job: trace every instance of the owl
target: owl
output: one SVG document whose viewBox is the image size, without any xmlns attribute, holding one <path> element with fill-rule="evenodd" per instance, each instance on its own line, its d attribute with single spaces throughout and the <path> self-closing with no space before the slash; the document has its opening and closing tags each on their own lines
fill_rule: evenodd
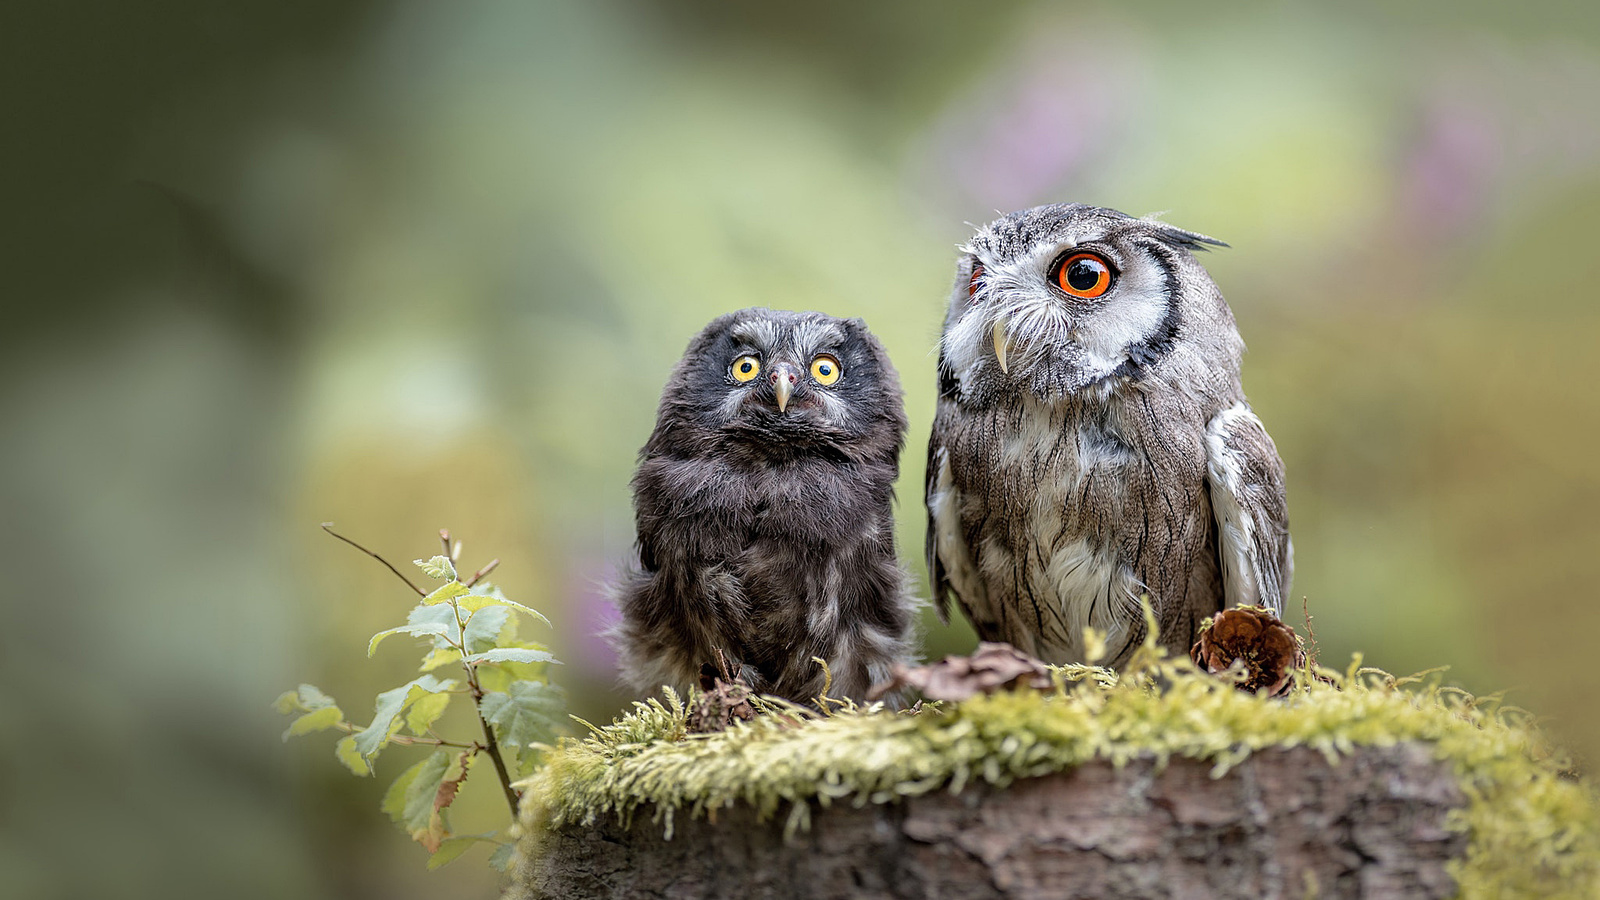
<svg viewBox="0 0 1600 900">
<path fill-rule="evenodd" d="M 818 313 L 748 309 L 719 317 L 691 341 L 663 391 L 656 422 L 632 482 L 637 532 L 638 565 L 616 590 L 622 620 L 613 633 L 626 681 L 646 692 L 665 684 L 686 690 L 721 650 L 753 689 L 804 703 L 823 693 L 826 663 L 833 682 L 828 694 L 859 699 L 906 656 L 914 606 L 895 549 L 891 503 L 907 426 L 898 377 L 881 346 L 860 319 L 840 319 Z"/>
<path fill-rule="evenodd" d="M 1222 242 L 1156 221 L 1072 203 L 1013 212 L 980 229 L 963 251 L 940 342 L 937 409 L 929 446 L 925 497 L 929 520 L 926 551 L 936 608 L 945 617 L 952 594 L 983 640 L 1006 641 L 1050 663 L 1083 662 L 1086 626 L 1105 633 L 1108 665 L 1125 663 L 1146 635 L 1139 598 L 1149 597 L 1163 646 L 1186 652 L 1202 619 L 1229 605 L 1260 605 L 1281 611 L 1291 575 L 1284 469 L 1272 440 L 1247 402 L 1240 383 L 1241 340 L 1228 305 L 1193 253 Z"/>
</svg>

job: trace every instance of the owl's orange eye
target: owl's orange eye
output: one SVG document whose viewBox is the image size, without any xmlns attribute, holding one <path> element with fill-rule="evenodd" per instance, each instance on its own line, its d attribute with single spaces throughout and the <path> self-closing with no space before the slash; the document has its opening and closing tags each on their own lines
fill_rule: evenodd
<svg viewBox="0 0 1600 900">
<path fill-rule="evenodd" d="M 1054 277 L 1060 289 L 1072 296 L 1090 299 L 1100 297 L 1109 289 L 1112 281 L 1111 269 L 1107 262 L 1097 254 L 1082 252 L 1066 256 L 1057 267 Z"/>
<path fill-rule="evenodd" d="M 744 355 L 735 360 L 731 368 L 732 377 L 738 382 L 743 383 L 751 381 L 759 374 L 761 366 L 758 359 L 751 355 Z"/>
<path fill-rule="evenodd" d="M 984 267 L 981 262 L 974 261 L 972 265 L 968 288 L 969 298 L 975 294 L 978 289 L 981 280 L 984 274 Z"/>
</svg>

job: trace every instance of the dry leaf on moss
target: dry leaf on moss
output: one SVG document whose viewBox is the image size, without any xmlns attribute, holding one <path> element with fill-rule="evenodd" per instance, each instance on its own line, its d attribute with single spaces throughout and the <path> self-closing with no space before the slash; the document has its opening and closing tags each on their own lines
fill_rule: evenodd
<svg viewBox="0 0 1600 900">
<path fill-rule="evenodd" d="M 913 687 L 929 700 L 959 701 L 980 693 L 988 693 L 1018 687 L 1049 691 L 1053 686 L 1049 670 L 1042 662 L 1018 650 L 1008 643 L 982 641 L 972 655 L 964 657 L 949 656 L 938 662 L 919 667 L 896 666 L 889 682 L 874 687 L 869 696 L 876 698 L 903 687 Z"/>
</svg>

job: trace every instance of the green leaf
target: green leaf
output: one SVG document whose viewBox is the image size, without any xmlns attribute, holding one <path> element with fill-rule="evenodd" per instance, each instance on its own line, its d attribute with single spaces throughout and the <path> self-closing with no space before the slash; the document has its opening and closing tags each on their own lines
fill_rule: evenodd
<svg viewBox="0 0 1600 900">
<path fill-rule="evenodd" d="M 353 736 L 355 746 L 368 766 L 400 725 L 400 717 L 409 705 L 422 696 L 452 690 L 457 683 L 452 680 L 441 680 L 430 674 L 425 674 L 410 682 L 380 694 L 376 700 L 374 720 L 367 728 Z"/>
<path fill-rule="evenodd" d="M 491 596 L 473 593 L 458 599 L 458 604 L 462 610 L 472 612 L 489 607 L 503 605 L 503 598 L 498 598 Z"/>
<path fill-rule="evenodd" d="M 520 663 L 507 661 L 477 668 L 477 675 L 481 689 L 488 691 L 508 691 L 511 684 L 520 681 L 547 681 L 548 663 Z M 507 632 L 502 631 L 499 647 L 545 651 L 549 649 L 537 643 L 517 640 L 508 640 L 505 636 Z M 508 622 L 507 631 L 518 621 L 514 618 Z"/>
<path fill-rule="evenodd" d="M 426 601 L 408 614 L 407 626 L 390 630 L 397 632 L 414 628 L 420 632 L 436 633 L 435 648 L 442 650 L 450 647 L 451 643 L 461 644 L 461 630 L 458 625 L 456 609 L 447 603 L 430 605 Z M 510 609 L 489 607 L 475 612 L 464 611 L 466 644 L 470 651 L 476 652 L 494 647 L 507 626 L 510 615 Z"/>
<path fill-rule="evenodd" d="M 530 763 L 532 755 L 528 751 L 528 745 L 536 741 L 547 742 L 553 738 L 556 730 L 564 720 L 565 696 L 560 688 L 543 682 L 519 681 L 510 685 L 508 692 L 487 692 L 480 703 L 480 713 L 493 726 L 500 741 L 517 752 L 519 762 Z"/>
<path fill-rule="evenodd" d="M 471 593 L 475 596 L 481 596 L 491 598 L 497 600 L 503 600 L 507 599 L 503 591 L 496 583 L 489 581 L 481 581 L 471 586 Z"/>
<path fill-rule="evenodd" d="M 344 720 L 342 712 L 337 706 L 327 706 L 309 712 L 295 720 L 283 734 L 282 739 L 286 742 L 290 737 L 328 729 L 334 727 Z"/>
<path fill-rule="evenodd" d="M 549 620 L 542 614 L 538 611 L 514 601 L 502 599 L 499 604 L 519 611 L 538 619 L 548 626 L 550 625 Z"/>
<path fill-rule="evenodd" d="M 549 651 L 520 648 L 502 648 L 492 649 L 465 657 L 464 662 L 471 664 L 508 662 L 523 663 L 548 663 L 561 664 Z"/>
<path fill-rule="evenodd" d="M 451 560 L 447 557 L 440 555 L 436 555 L 425 561 L 420 559 L 412 561 L 418 566 L 431 578 L 440 579 L 446 579 L 453 582 L 457 580 L 457 573 Z"/>
<path fill-rule="evenodd" d="M 459 582 L 452 580 L 423 598 L 422 603 L 429 606 L 441 604 L 466 596 L 469 592 L 467 588 Z"/>
<path fill-rule="evenodd" d="M 494 646 L 509 647 L 536 647 L 536 645 L 518 640 L 518 632 L 520 627 L 521 617 L 509 615 L 499 633 Z"/>
<path fill-rule="evenodd" d="M 515 845 L 508 843 L 500 846 L 489 858 L 489 864 L 498 871 L 504 873 L 508 871 L 514 859 Z"/>
<path fill-rule="evenodd" d="M 465 630 L 466 638 L 465 645 L 469 653 L 474 653 L 494 647 L 511 614 L 509 609 L 502 606 L 486 608 L 472 613 Z"/>
<path fill-rule="evenodd" d="M 435 635 L 443 635 L 449 632 L 449 627 L 446 623 L 431 622 L 415 623 L 410 623 L 381 631 L 372 636 L 369 642 L 368 654 L 370 659 L 374 654 L 376 649 L 382 640 L 389 636 L 402 633 L 417 637 Z"/>
<path fill-rule="evenodd" d="M 520 611 L 541 620 L 548 626 L 550 623 L 548 619 L 536 610 L 507 598 L 497 586 L 486 584 L 474 586 L 471 590 L 471 595 L 458 601 L 463 609 L 480 609 L 492 606 L 503 606 Z"/>
<path fill-rule="evenodd" d="M 447 811 L 467 776 L 475 756 L 472 750 L 453 755 L 449 751 L 440 750 L 408 769 L 387 790 L 380 808 L 432 854 L 440 850 L 444 841 L 450 837 Z"/>
<path fill-rule="evenodd" d="M 432 693 L 418 698 L 411 706 L 406 715 L 406 727 L 415 735 L 424 735 L 446 709 L 455 695 L 448 693 Z"/>
<path fill-rule="evenodd" d="M 343 737 L 336 745 L 335 750 L 336 758 L 356 775 L 363 777 L 373 775 L 372 768 L 357 749 L 354 735 Z"/>
<path fill-rule="evenodd" d="M 301 684 L 298 689 L 300 700 L 309 710 L 313 710 L 336 705 L 333 698 L 311 684 Z"/>
<path fill-rule="evenodd" d="M 431 851 L 437 850 L 444 837 L 444 824 L 434 802 L 451 764 L 451 752 L 440 750 L 407 769 L 391 784 L 382 801 L 381 808 L 392 820 L 415 839 L 427 846 L 432 839 Z"/>
<path fill-rule="evenodd" d="M 434 647 L 422 661 L 419 671 L 428 672 L 445 665 L 459 661 L 462 657 L 460 651 L 452 647 Z"/>
<path fill-rule="evenodd" d="M 494 832 L 475 835 L 454 836 L 443 841 L 438 850 L 428 859 L 427 868 L 433 870 L 444 866 L 455 860 L 471 847 L 479 842 L 499 843 L 494 838 Z"/>
<path fill-rule="evenodd" d="M 273 706 L 278 712 L 286 715 L 296 712 L 309 712 L 336 705 L 334 700 L 315 686 L 308 684 L 300 684 L 296 690 L 283 692 L 274 702 Z"/>
<path fill-rule="evenodd" d="M 435 648 L 448 648 L 451 642 L 460 643 L 460 632 L 455 609 L 448 605 L 429 605 L 425 602 L 410 610 L 406 624 L 419 626 L 436 623 L 446 629 L 434 642 Z"/>
</svg>

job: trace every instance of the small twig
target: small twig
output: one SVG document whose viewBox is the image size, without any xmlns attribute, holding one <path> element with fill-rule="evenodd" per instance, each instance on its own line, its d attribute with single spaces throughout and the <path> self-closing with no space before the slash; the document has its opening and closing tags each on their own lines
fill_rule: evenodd
<svg viewBox="0 0 1600 900">
<path fill-rule="evenodd" d="M 500 563 L 500 558 L 494 558 L 471 576 L 463 585 L 469 588 L 472 587 L 482 578 L 494 570 Z"/>
<path fill-rule="evenodd" d="M 518 817 L 520 795 L 511 785 L 511 779 L 499 747 L 494 731 L 483 715 L 481 703 L 485 693 L 479 682 L 474 664 L 462 659 L 463 664 L 474 705 L 485 739 L 483 746 L 495 768 L 514 821 Z M 454 611 L 462 641 L 459 647 L 465 658 L 467 652 L 465 634 L 466 622 L 462 618 L 460 604 L 452 599 L 451 604 Z"/>
<path fill-rule="evenodd" d="M 446 740 L 433 736 L 427 737 L 396 734 L 390 737 L 389 741 L 398 745 L 423 745 L 448 747 L 471 750 L 482 749 L 482 745 L 476 741 L 470 744 Z M 361 726 L 347 722 L 341 722 L 336 727 L 349 734 L 354 734 L 364 730 Z"/>
<path fill-rule="evenodd" d="M 1306 653 L 1310 665 L 1315 666 L 1318 654 L 1318 642 L 1312 624 L 1313 618 L 1309 610 L 1309 596 L 1304 594 L 1302 598 L 1303 606 L 1303 616 L 1308 638 Z"/>
<path fill-rule="evenodd" d="M 426 597 L 427 593 L 413 583 L 402 573 L 381 556 L 356 542 L 332 530 L 332 522 L 321 523 L 321 528 L 331 535 L 379 561 L 420 596 Z"/>
<path fill-rule="evenodd" d="M 443 549 L 443 555 L 450 560 L 453 566 L 458 563 L 462 552 L 462 543 L 458 540 L 452 540 L 451 532 L 447 529 L 440 529 L 439 534 Z"/>
</svg>

